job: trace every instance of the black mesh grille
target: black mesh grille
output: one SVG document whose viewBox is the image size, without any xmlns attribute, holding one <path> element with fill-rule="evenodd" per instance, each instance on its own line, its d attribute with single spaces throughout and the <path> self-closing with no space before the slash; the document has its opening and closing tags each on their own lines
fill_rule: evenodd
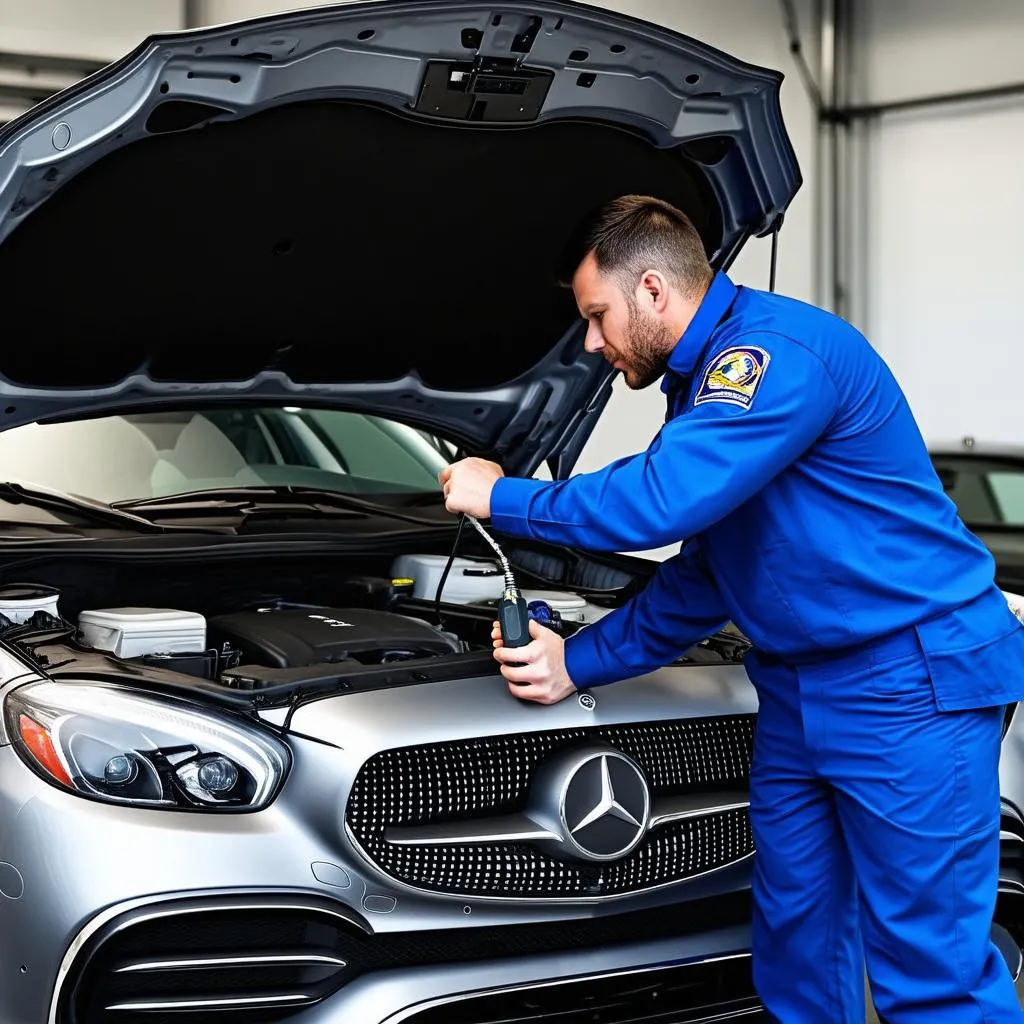
<svg viewBox="0 0 1024 1024">
<path fill-rule="evenodd" d="M 465 895 L 555 898 L 621 894 L 680 881 L 735 861 L 754 851 L 746 810 L 733 810 L 666 825 L 654 831 L 628 858 L 608 865 L 582 865 L 557 859 L 529 845 L 505 843 L 422 847 L 389 844 L 384 837 L 386 828 L 499 816 L 523 810 L 537 765 L 548 755 L 572 745 L 603 742 L 630 756 L 643 770 L 653 798 L 747 788 L 754 727 L 754 716 L 734 716 L 494 737 L 386 751 L 374 756 L 363 766 L 352 789 L 347 811 L 348 825 L 369 856 L 389 875 L 423 889 Z"/>
<path fill-rule="evenodd" d="M 547 1024 L 702 1024 L 741 1017 L 746 1024 L 766 1019 L 754 989 L 750 957 L 741 956 L 730 959 L 655 969 L 606 977 L 583 979 L 557 984 L 481 995 L 431 1008 L 411 1016 L 408 1024 L 449 1024 L 456 1019 L 460 1024 L 536 1024 L 542 1020 Z"/>
<path fill-rule="evenodd" d="M 375 836 L 366 849 L 390 875 L 426 889 L 464 895 L 556 897 L 570 895 L 594 896 L 622 894 L 659 886 L 703 873 L 751 854 L 753 843 L 746 810 L 733 810 L 705 818 L 680 822 L 658 829 L 626 859 L 606 865 L 590 865 L 560 861 L 526 845 L 404 847 L 390 844 Z"/>
</svg>

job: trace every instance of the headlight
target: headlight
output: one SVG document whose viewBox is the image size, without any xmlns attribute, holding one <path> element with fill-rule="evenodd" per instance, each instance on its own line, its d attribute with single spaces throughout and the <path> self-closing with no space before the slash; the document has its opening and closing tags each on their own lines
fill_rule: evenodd
<svg viewBox="0 0 1024 1024">
<path fill-rule="evenodd" d="M 252 811 L 266 806 L 276 794 L 289 766 L 289 749 L 273 737 L 228 716 L 177 701 L 101 685 L 40 682 L 28 684 L 8 694 L 4 706 L 7 728 L 23 761 L 48 782 L 81 795 L 110 802 L 171 809 Z"/>
</svg>

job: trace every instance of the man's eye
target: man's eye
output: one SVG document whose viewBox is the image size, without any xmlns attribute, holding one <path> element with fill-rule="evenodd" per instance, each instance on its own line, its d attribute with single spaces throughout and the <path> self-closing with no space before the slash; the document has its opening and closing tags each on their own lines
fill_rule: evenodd
<svg viewBox="0 0 1024 1024">
<path fill-rule="evenodd" d="M 596 320 L 601 320 L 603 316 L 603 311 L 599 311 L 592 314 L 592 318 Z"/>
</svg>

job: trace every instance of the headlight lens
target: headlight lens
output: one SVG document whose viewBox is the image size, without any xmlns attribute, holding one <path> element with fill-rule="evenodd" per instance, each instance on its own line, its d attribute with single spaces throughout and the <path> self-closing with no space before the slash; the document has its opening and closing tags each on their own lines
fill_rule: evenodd
<svg viewBox="0 0 1024 1024">
<path fill-rule="evenodd" d="M 101 685 L 37 682 L 10 692 L 3 706 L 8 730 L 23 761 L 50 783 L 82 795 L 110 802 L 169 809 L 253 811 L 266 806 L 275 796 L 288 770 L 289 749 L 274 737 L 233 718 L 179 701 Z"/>
</svg>

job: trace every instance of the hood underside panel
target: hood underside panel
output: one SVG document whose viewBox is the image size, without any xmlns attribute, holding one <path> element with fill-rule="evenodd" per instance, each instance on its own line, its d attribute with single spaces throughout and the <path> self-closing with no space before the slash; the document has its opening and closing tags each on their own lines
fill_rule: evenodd
<svg viewBox="0 0 1024 1024">
<path fill-rule="evenodd" d="M 3 376 L 25 385 L 104 387 L 142 369 L 159 380 L 243 381 L 266 369 L 280 369 L 297 383 L 391 380 L 413 370 L 434 387 L 473 389 L 506 384 L 535 365 L 578 317 L 571 291 L 557 282 L 557 259 L 573 227 L 589 209 L 626 191 L 659 194 L 689 211 L 710 239 L 720 230 L 712 206 L 677 152 L 659 150 L 626 131 L 595 123 L 550 123 L 519 130 L 458 129 L 415 123 L 382 109 L 343 102 L 318 102 L 272 110 L 195 132 L 156 136 L 120 150 L 69 182 L 0 247 L 0 275 L 39 334 L 31 346 L 6 346 L 0 358 Z"/>
<path fill-rule="evenodd" d="M 781 118 L 778 73 L 742 63 L 697 41 L 601 8 L 557 0 L 507 0 L 500 8 L 474 0 L 391 0 L 312 9 L 239 24 L 150 38 L 128 57 L 0 129 L 0 278 L 5 282 L 5 312 L 24 325 L 22 341 L 0 350 L 0 430 L 27 422 L 220 400 L 341 407 L 400 419 L 447 437 L 468 451 L 500 458 L 509 472 L 530 473 L 546 458 L 565 472 L 607 399 L 613 371 L 583 351 L 583 332 L 572 295 L 559 280 L 565 244 L 582 218 L 617 195 L 645 192 L 669 200 L 692 216 L 714 266 L 727 267 L 748 238 L 776 229 L 801 180 Z"/>
</svg>

